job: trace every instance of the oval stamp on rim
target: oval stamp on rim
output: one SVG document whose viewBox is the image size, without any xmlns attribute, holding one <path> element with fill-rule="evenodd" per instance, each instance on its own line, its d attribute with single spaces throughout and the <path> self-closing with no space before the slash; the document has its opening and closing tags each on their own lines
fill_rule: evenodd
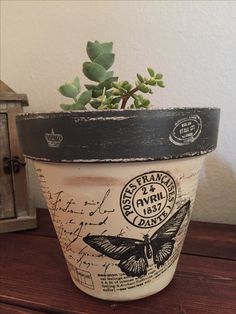
<svg viewBox="0 0 236 314">
<path fill-rule="evenodd" d="M 169 137 L 169 140 L 174 144 L 180 146 L 187 145 L 193 143 L 199 136 L 201 132 L 202 128 L 202 122 L 201 118 L 197 115 L 192 115 L 192 116 L 178 120 L 175 124 L 174 128 Z"/>
<path fill-rule="evenodd" d="M 120 205 L 124 218 L 131 224 L 139 228 L 152 228 L 162 223 L 169 215 L 171 213 L 175 203 L 176 197 L 176 185 L 174 180 L 170 174 L 160 171 L 150 171 L 152 172 L 145 173 L 138 176 L 129 181 L 124 187 L 121 193 L 120 200 Z"/>
</svg>

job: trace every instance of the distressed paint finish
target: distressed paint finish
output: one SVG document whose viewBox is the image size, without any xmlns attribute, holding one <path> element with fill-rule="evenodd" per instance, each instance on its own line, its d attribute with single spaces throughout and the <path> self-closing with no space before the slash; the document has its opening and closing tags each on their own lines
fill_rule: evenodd
<svg viewBox="0 0 236 314">
<path fill-rule="evenodd" d="M 196 192 L 199 173 L 205 154 L 216 148 L 220 110 L 216 108 L 175 109 L 142 111 L 132 110 L 43 113 L 18 115 L 17 122 L 19 134 L 25 156 L 34 159 L 35 168 L 73 281 L 83 291 L 93 296 L 108 300 L 132 300 L 153 294 L 165 288 L 173 278 L 191 215 Z"/>
<path fill-rule="evenodd" d="M 18 130 L 24 153 L 29 158 L 46 161 L 81 162 L 120 162 L 173 159 L 177 158 L 200 155 L 208 153 L 215 149 L 217 140 L 220 110 L 216 108 L 175 108 L 163 110 L 143 110 L 87 111 L 28 114 L 18 115 L 17 120 Z"/>
<path fill-rule="evenodd" d="M 5 113 L 0 113 L 0 135 L 1 133 L 0 140 L 0 219 L 10 218 L 15 217 L 15 212 L 13 186 L 13 182 L 12 175 L 11 171 L 9 174 L 4 173 L 3 166 L 3 158 L 5 157 L 9 157 L 10 155 L 9 132 L 8 134 L 8 123 L 7 114 Z"/>
<path fill-rule="evenodd" d="M 138 299 L 155 293 L 163 289 L 173 278 L 193 207 L 199 174 L 204 156 L 165 161 L 118 163 L 102 163 L 80 164 L 58 163 L 34 161 L 34 165 L 43 191 L 52 220 L 66 260 L 71 277 L 76 286 L 86 293 L 102 299 L 121 301 Z M 119 239 L 137 239 L 141 245 L 145 234 L 151 239 L 156 232 L 171 219 L 180 208 L 189 201 L 191 205 L 187 213 L 178 233 L 174 239 L 175 242 L 172 253 L 162 266 L 157 267 L 150 257 L 146 266 L 147 274 L 140 276 L 128 275 L 119 268 L 119 261 L 100 253 L 85 243 L 83 239 L 90 235 L 113 236 L 119 243 Z M 155 212 L 155 207 L 158 203 L 158 195 L 171 201 L 166 203 L 161 200 L 159 210 Z M 153 203 L 139 208 L 139 202 L 146 199 Z M 150 179 L 157 174 L 162 175 L 161 180 L 156 181 Z M 145 213 L 150 208 L 154 209 L 153 214 Z M 172 190 L 170 177 L 176 186 Z M 128 208 L 129 204 L 128 199 L 132 200 L 133 205 Z M 132 191 L 135 183 L 138 188 Z"/>
<path fill-rule="evenodd" d="M 3 169 L 3 158 L 6 157 L 11 159 L 16 157 L 23 162 L 23 157 L 18 138 L 16 127 L 16 114 L 22 113 L 22 106 L 28 105 L 27 95 L 23 94 L 17 94 L 3 82 L 0 80 L 0 136 L 0 167 L 1 165 L 0 174 L 0 233 L 22 230 L 36 228 L 36 215 L 34 207 L 27 201 L 29 200 L 27 191 L 26 172 L 23 166 L 19 171 L 14 172 L 12 163 L 11 166 L 10 173 L 6 174 Z"/>
</svg>

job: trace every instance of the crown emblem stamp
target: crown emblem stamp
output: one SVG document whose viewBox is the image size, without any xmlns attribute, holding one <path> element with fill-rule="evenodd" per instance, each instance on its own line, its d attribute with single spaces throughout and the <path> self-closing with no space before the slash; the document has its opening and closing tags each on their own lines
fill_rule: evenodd
<svg viewBox="0 0 236 314">
<path fill-rule="evenodd" d="M 51 133 L 45 133 L 44 137 L 48 144 L 48 147 L 57 148 L 59 148 L 63 139 L 63 136 L 60 134 L 56 134 L 53 129 L 51 129 Z"/>
</svg>

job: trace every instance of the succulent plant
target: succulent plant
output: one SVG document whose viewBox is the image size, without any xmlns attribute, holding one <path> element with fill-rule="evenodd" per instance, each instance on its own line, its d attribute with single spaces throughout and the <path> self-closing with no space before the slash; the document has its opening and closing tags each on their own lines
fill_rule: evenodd
<svg viewBox="0 0 236 314">
<path fill-rule="evenodd" d="M 115 56 L 112 50 L 113 46 L 113 42 L 101 43 L 97 41 L 93 42 L 87 42 L 87 53 L 90 60 L 83 63 L 83 72 L 86 77 L 97 84 L 85 84 L 86 91 L 81 92 L 80 80 L 78 76 L 71 82 L 60 86 L 59 90 L 62 95 L 73 99 L 75 103 L 69 104 L 61 104 L 61 108 L 65 110 L 87 110 L 86 106 L 89 104 L 95 109 L 103 110 L 110 109 L 123 109 L 127 107 L 128 100 L 132 98 L 134 102 L 128 107 L 132 109 L 150 108 L 150 101 L 141 94 L 136 94 L 139 92 L 153 94 L 151 87 L 155 86 L 164 87 L 164 83 L 162 80 L 162 74 L 157 73 L 151 68 L 146 68 L 150 77 L 145 77 L 137 73 L 137 79 L 134 86 L 127 81 L 118 81 L 118 77 L 113 76 L 113 71 L 108 71 L 114 62 Z"/>
</svg>

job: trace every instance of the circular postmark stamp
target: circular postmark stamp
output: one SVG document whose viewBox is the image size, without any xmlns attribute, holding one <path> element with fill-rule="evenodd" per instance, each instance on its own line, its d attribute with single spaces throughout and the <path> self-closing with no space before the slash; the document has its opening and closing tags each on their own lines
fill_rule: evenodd
<svg viewBox="0 0 236 314">
<path fill-rule="evenodd" d="M 176 185 L 172 176 L 166 172 L 158 171 L 150 171 L 152 172 L 145 173 L 138 176 L 129 181 L 124 187 L 121 193 L 120 200 L 120 205 L 123 215 L 128 222 L 133 225 L 140 228 L 150 228 L 158 225 L 168 217 L 172 210 L 176 199 Z"/>
<path fill-rule="evenodd" d="M 202 122 L 201 118 L 197 115 L 192 115 L 192 116 L 184 118 L 181 119 L 176 122 L 172 131 L 169 137 L 169 140 L 174 144 L 178 146 L 188 145 L 194 142 L 198 138 L 201 133 L 202 129 Z"/>
</svg>

